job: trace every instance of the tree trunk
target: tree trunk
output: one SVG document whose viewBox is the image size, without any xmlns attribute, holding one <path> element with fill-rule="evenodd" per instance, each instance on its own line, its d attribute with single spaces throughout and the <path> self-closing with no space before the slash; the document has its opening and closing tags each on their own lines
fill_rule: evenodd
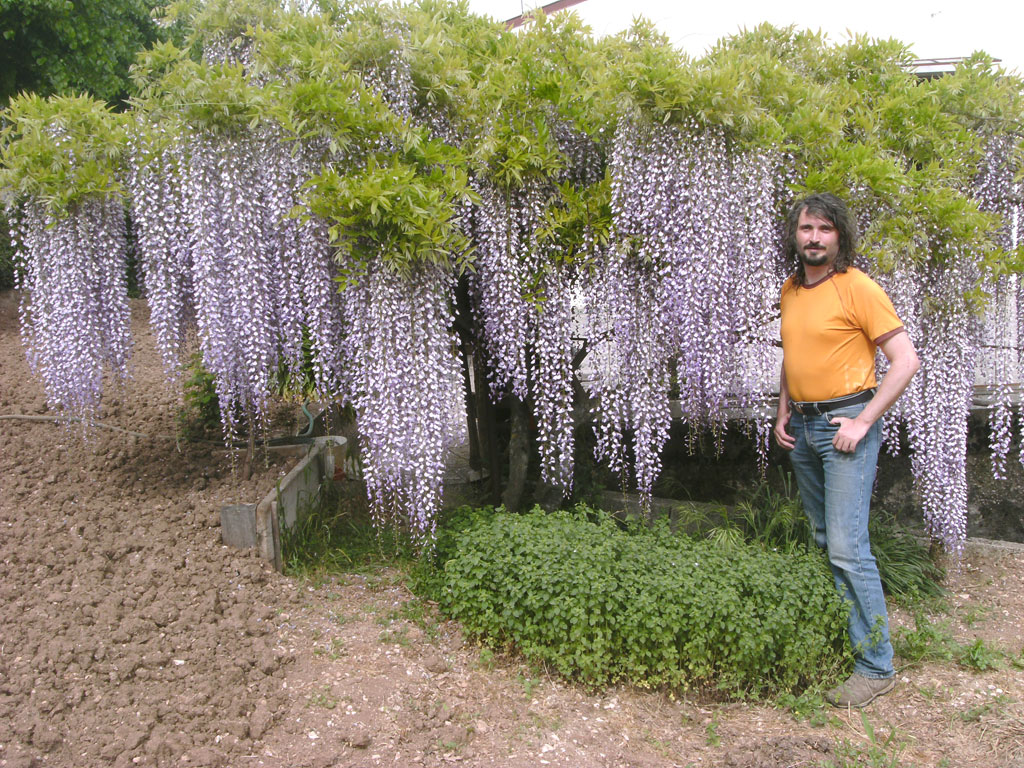
<svg viewBox="0 0 1024 768">
<path fill-rule="evenodd" d="M 482 453 L 489 473 L 490 498 L 489 502 L 494 505 L 501 503 L 502 479 L 502 471 L 501 458 L 497 438 L 497 428 L 493 405 L 490 399 L 489 387 L 484 370 L 483 354 L 478 353 L 474 359 L 474 372 L 475 376 L 479 435 Z"/>
<path fill-rule="evenodd" d="M 529 459 L 529 415 L 525 404 L 517 396 L 509 395 L 511 432 L 509 443 L 509 479 L 502 497 L 502 501 L 506 509 L 514 512 L 519 511 L 525 491 L 526 478 Z"/>
<path fill-rule="evenodd" d="M 252 467 L 254 459 L 255 449 L 255 435 L 256 427 L 250 417 L 249 426 L 249 433 L 248 444 L 242 466 L 241 471 L 241 478 L 244 482 L 250 480 L 252 476 Z"/>
</svg>

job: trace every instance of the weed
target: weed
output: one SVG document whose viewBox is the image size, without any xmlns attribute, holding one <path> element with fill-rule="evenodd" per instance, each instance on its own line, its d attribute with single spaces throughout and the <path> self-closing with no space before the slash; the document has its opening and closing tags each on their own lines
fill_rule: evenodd
<svg viewBox="0 0 1024 768">
<path fill-rule="evenodd" d="M 1005 709 L 1005 705 L 1011 700 L 1006 695 L 1000 695 L 990 700 L 971 708 L 957 714 L 958 719 L 966 723 L 977 723 L 985 716 L 993 712 L 999 712 Z"/>
<path fill-rule="evenodd" d="M 1020 653 L 1010 659 L 1010 664 L 1015 668 L 1020 669 L 1024 669 L 1024 647 L 1022 647 Z"/>
<path fill-rule="evenodd" d="M 560 718 L 556 716 L 545 716 L 531 709 L 527 713 L 530 718 L 532 727 L 537 730 L 553 733 L 558 731 L 562 728 L 563 724 Z"/>
<path fill-rule="evenodd" d="M 534 691 L 539 683 L 541 682 L 538 678 L 528 677 L 520 673 L 517 676 L 517 680 L 522 687 L 526 700 L 532 700 Z"/>
<path fill-rule="evenodd" d="M 898 629 L 893 635 L 892 642 L 895 653 L 912 664 L 928 661 L 952 661 L 957 651 L 957 645 L 947 624 L 935 624 L 921 614 L 915 614 L 915 630 Z"/>
<path fill-rule="evenodd" d="M 857 745 L 846 739 L 841 740 L 835 747 L 835 758 L 823 764 L 823 768 L 851 768 L 863 766 L 870 768 L 899 768 L 902 764 L 899 758 L 906 748 L 906 742 L 901 739 L 896 727 L 890 727 L 888 735 L 884 739 L 880 738 L 866 714 L 862 710 L 860 717 L 865 733 L 865 744 Z"/>
<path fill-rule="evenodd" d="M 437 751 L 447 754 L 453 753 L 458 751 L 461 745 L 457 741 L 447 740 L 439 740 L 437 743 Z"/>
<path fill-rule="evenodd" d="M 345 648 L 343 639 L 335 636 L 331 641 L 329 656 L 332 660 L 336 660 L 345 654 Z"/>
<path fill-rule="evenodd" d="M 396 629 L 386 629 L 379 634 L 378 638 L 379 642 L 383 643 L 400 645 L 407 648 L 411 643 L 408 633 L 408 629 L 404 627 L 400 627 Z"/>
<path fill-rule="evenodd" d="M 929 701 L 937 701 L 942 693 L 938 688 L 926 685 L 915 685 L 916 691 L 925 699 Z"/>
<path fill-rule="evenodd" d="M 641 735 L 642 739 L 664 758 L 670 758 L 674 756 L 674 753 L 670 743 L 655 736 L 648 728 L 643 728 Z"/>
<path fill-rule="evenodd" d="M 705 727 L 705 741 L 708 746 L 717 747 L 721 745 L 721 739 L 718 731 L 719 727 L 719 716 L 717 710 Z"/>
<path fill-rule="evenodd" d="M 415 599 L 404 602 L 401 608 L 401 616 L 421 629 L 431 641 L 436 641 L 439 636 L 439 625 L 428 606 L 421 599 Z"/>
<path fill-rule="evenodd" d="M 479 650 L 478 663 L 481 668 L 488 671 L 494 670 L 495 664 L 495 655 L 492 649 L 484 647 Z"/>
<path fill-rule="evenodd" d="M 935 624 L 919 613 L 915 618 L 915 629 L 911 631 L 905 630 L 897 630 L 892 640 L 895 653 L 912 664 L 927 661 L 955 661 L 960 666 L 980 672 L 1002 668 L 1004 661 L 1004 654 L 997 649 L 992 648 L 981 638 L 977 638 L 970 644 L 960 644 L 954 639 L 948 623 Z"/>
<path fill-rule="evenodd" d="M 987 645 L 982 638 L 976 638 L 974 642 L 969 645 L 960 647 L 956 657 L 957 662 L 962 666 L 979 672 L 1000 669 L 1003 665 L 1003 656 L 1002 652 Z"/>
<path fill-rule="evenodd" d="M 777 698 L 778 705 L 788 710 L 797 721 L 808 721 L 812 726 L 819 727 L 827 725 L 836 725 L 840 722 L 826 702 L 820 689 L 816 687 L 805 690 L 798 696 L 788 692 L 781 693 Z"/>
<path fill-rule="evenodd" d="M 971 606 L 963 615 L 961 618 L 966 627 L 972 627 L 977 623 L 986 619 L 991 609 L 987 606 Z"/>
<path fill-rule="evenodd" d="M 199 440 L 219 431 L 221 422 L 220 406 L 215 386 L 215 377 L 204 366 L 201 353 L 196 351 L 190 358 L 185 370 L 185 378 L 183 386 L 184 405 L 177 415 L 179 433 L 184 440 Z"/>
<path fill-rule="evenodd" d="M 324 685 L 321 689 L 310 695 L 306 706 L 315 706 L 330 710 L 333 710 L 337 705 L 337 700 L 330 695 L 330 688 Z"/>
<path fill-rule="evenodd" d="M 313 654 L 319 657 L 326 657 L 333 661 L 337 660 L 346 654 L 344 642 L 342 638 L 337 637 L 332 638 L 329 645 L 318 645 L 314 647 Z"/>
</svg>

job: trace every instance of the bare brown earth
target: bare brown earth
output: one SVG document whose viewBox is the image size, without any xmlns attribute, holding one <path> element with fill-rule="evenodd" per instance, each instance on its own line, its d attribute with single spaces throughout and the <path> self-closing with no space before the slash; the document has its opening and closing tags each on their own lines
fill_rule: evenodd
<svg viewBox="0 0 1024 768">
<path fill-rule="evenodd" d="M 1024 766 L 1024 672 L 1004 659 L 1001 668 L 979 674 L 946 662 L 901 667 L 897 690 L 871 706 L 865 714 L 829 711 L 820 726 L 772 705 L 716 702 L 700 695 L 618 688 L 593 692 L 548 675 L 516 658 L 496 657 L 465 641 L 457 627 L 408 594 L 398 571 L 386 570 L 302 584 L 274 572 L 249 553 L 225 548 L 220 541 L 220 505 L 258 500 L 290 466 L 258 464 L 254 479 L 242 483 L 228 458 L 207 447 L 174 442 L 177 395 L 165 388 L 141 301 L 133 304 L 136 350 L 134 379 L 105 398 L 102 422 L 146 437 L 101 428 L 87 435 L 38 420 L 0 419 L 0 766 L 351 766 L 464 764 L 474 766 L 732 766 L 738 768 L 833 765 L 975 766 L 1001 768 Z M 1024 644 L 1024 553 L 971 550 L 961 570 L 950 576 L 948 608 L 934 620 L 948 622 L 959 642 L 975 640 L 1015 657 Z M 0 414 L 47 415 L 40 387 L 30 376 L 18 337 L 16 295 L 0 292 Z M 908 612 L 896 609 L 893 625 L 914 627 Z"/>
</svg>

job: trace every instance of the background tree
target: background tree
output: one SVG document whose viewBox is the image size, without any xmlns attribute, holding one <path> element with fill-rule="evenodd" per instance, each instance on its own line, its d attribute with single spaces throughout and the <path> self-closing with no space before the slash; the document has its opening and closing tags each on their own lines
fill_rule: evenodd
<svg viewBox="0 0 1024 768">
<path fill-rule="evenodd" d="M 54 94 L 87 94 L 113 105 L 123 105 L 131 92 L 129 69 L 137 53 L 159 39 L 160 31 L 151 16 L 153 10 L 166 4 L 166 0 L 105 0 L 101 2 L 86 0 L 1 0 L 0 5 L 0 109 L 6 107 L 12 97 L 21 92 L 30 92 L 43 96 Z M 0 213 L 0 290 L 14 284 L 14 264 L 6 219 Z"/>
<path fill-rule="evenodd" d="M 131 89 L 128 71 L 137 53 L 157 40 L 160 32 L 151 16 L 153 9 L 166 4 L 164 0 L 105 0 L 101 3 L 82 0 L 4 0 L 0 5 L 0 103 L 3 107 L 18 92 L 33 92 L 43 96 L 54 94 L 86 93 L 112 104 L 123 103 Z"/>
</svg>

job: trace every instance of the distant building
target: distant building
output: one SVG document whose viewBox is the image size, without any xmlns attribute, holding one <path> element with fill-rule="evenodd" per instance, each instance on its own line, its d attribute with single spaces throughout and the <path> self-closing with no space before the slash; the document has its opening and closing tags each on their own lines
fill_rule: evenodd
<svg viewBox="0 0 1024 768">
<path fill-rule="evenodd" d="M 965 57 L 948 57 L 946 58 L 923 58 L 914 60 L 908 67 L 921 79 L 934 79 L 949 74 L 953 74 L 957 66 L 965 61 Z M 995 64 L 1000 64 L 1001 59 L 992 59 Z"/>
</svg>

